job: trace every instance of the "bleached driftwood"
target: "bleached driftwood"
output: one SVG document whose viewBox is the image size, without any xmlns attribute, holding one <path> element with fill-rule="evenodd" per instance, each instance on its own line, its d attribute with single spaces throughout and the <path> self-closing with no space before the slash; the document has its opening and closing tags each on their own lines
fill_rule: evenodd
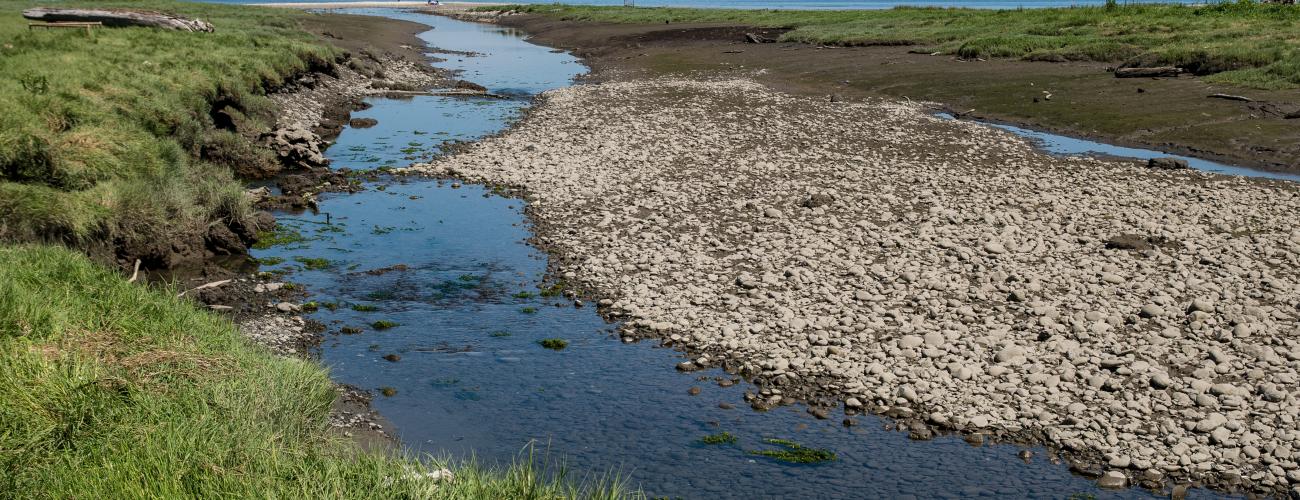
<svg viewBox="0 0 1300 500">
<path fill-rule="evenodd" d="M 201 20 L 181 17 L 154 11 L 119 9 L 94 9 L 37 7 L 24 10 L 22 16 L 27 19 L 45 22 L 99 22 L 108 27 L 140 26 L 192 32 L 213 32 L 214 28 L 211 24 Z"/>
</svg>

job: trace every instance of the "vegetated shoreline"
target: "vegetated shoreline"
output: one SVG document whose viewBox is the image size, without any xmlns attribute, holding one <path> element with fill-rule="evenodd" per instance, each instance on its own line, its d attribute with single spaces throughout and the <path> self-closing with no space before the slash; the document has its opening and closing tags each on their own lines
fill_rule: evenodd
<svg viewBox="0 0 1300 500">
<path fill-rule="evenodd" d="M 621 220 L 617 215 L 612 222 L 609 217 L 619 212 L 604 204 L 604 197 L 585 198 L 582 193 L 597 190 L 605 193 L 640 193 L 651 199 L 621 199 L 617 203 L 625 207 L 649 208 L 651 214 L 672 208 L 678 209 L 691 204 L 680 204 L 666 198 L 676 194 L 673 190 L 684 186 L 682 179 L 659 178 L 654 173 L 638 175 L 655 187 L 647 189 L 645 186 L 618 186 L 619 183 L 611 180 L 628 173 L 603 171 L 601 168 L 581 168 L 576 171 L 556 172 L 551 166 L 620 164 L 635 156 L 635 151 L 615 151 L 610 157 L 602 159 L 601 152 L 584 149 L 594 143 L 608 145 L 608 140 L 617 135 L 621 140 L 640 139 L 646 122 L 638 121 L 638 116 L 621 116 L 617 122 L 606 122 L 597 117 L 611 109 L 637 108 L 634 103 L 664 88 L 667 95 L 656 95 L 665 103 L 686 96 L 709 102 L 711 87 L 716 85 L 720 90 L 729 87 L 727 82 L 720 82 L 704 76 L 704 83 L 697 78 L 685 81 L 648 78 L 618 65 L 598 66 L 589 79 L 604 83 L 605 85 L 581 86 L 545 94 L 540 102 L 517 127 L 497 138 L 482 141 L 464 148 L 459 155 L 438 160 L 427 166 L 416 166 L 412 171 L 442 177 L 512 186 L 514 193 L 530 200 L 526 211 L 537 228 L 534 242 L 554 257 L 551 260 L 551 278 L 580 293 L 586 299 L 599 300 L 601 313 L 611 320 L 626 321 L 623 335 L 660 339 L 663 343 L 687 352 L 693 360 L 679 365 L 679 369 L 692 370 L 700 367 L 719 366 L 733 373 L 743 373 L 763 389 L 750 400 L 757 409 L 777 405 L 791 404 L 799 400 L 810 402 L 810 412 L 824 419 L 829 416 L 828 409 L 845 402 L 846 415 L 867 411 L 897 418 L 900 428 L 910 429 L 915 438 L 927 439 L 936 433 L 958 432 L 984 443 L 985 440 L 1017 443 L 1042 443 L 1071 462 L 1074 471 L 1100 479 L 1103 485 L 1139 485 L 1160 490 L 1171 485 L 1181 485 L 1174 489 L 1175 493 L 1187 485 L 1203 486 L 1224 491 L 1254 491 L 1285 496 L 1290 489 L 1292 469 L 1278 469 L 1261 473 L 1238 468 L 1244 462 L 1233 462 L 1242 456 L 1237 440 L 1222 448 L 1224 441 L 1243 428 L 1241 422 L 1230 420 L 1233 430 L 1226 436 L 1213 437 L 1221 448 L 1233 451 L 1231 463 L 1223 469 L 1213 462 L 1196 462 L 1202 456 L 1185 450 L 1209 450 L 1213 454 L 1205 457 L 1219 457 L 1217 449 L 1205 434 L 1212 426 L 1217 434 L 1223 424 L 1210 415 L 1188 409 L 1181 410 L 1182 418 L 1192 417 L 1187 433 L 1178 441 L 1183 458 L 1194 455 L 1191 469 L 1161 461 L 1160 450 L 1153 450 L 1159 456 L 1142 455 L 1133 449 L 1098 446 L 1086 434 L 1063 437 L 1060 431 L 1027 423 L 1041 417 L 1032 414 L 1027 422 L 1022 415 L 1011 418 L 1011 424 L 998 423 L 1004 417 L 994 414 L 957 416 L 944 408 L 958 412 L 971 402 L 959 402 L 956 409 L 946 405 L 951 404 L 951 400 L 935 405 L 933 399 L 937 396 L 932 394 L 918 394 L 913 384 L 896 387 L 884 393 L 862 393 L 864 386 L 858 386 L 858 390 L 845 390 L 843 375 L 818 373 L 815 356 L 811 374 L 807 362 L 797 370 L 793 366 L 777 369 L 782 357 L 770 358 L 759 364 L 752 358 L 732 353 L 736 347 L 717 344 L 719 337 L 710 331 L 722 325 L 716 323 L 684 327 L 668 318 L 694 318 L 701 308 L 687 307 L 673 311 L 656 310 L 653 306 L 646 312 L 644 303 L 637 299 L 648 295 L 663 298 L 663 291 L 653 286 L 643 290 L 626 288 L 630 285 L 626 264 L 621 274 L 616 267 L 601 267 L 614 259 L 600 260 L 619 252 L 626 253 L 627 248 L 618 246 L 610 228 L 630 228 L 650 232 L 653 237 L 645 242 L 672 243 L 672 236 L 654 233 L 657 226 L 652 220 Z M 1215 409 L 1220 407 L 1219 398 L 1233 399 L 1224 405 L 1240 404 L 1240 398 L 1248 393 L 1233 385 L 1243 379 L 1228 377 L 1217 381 L 1212 371 L 1208 379 L 1226 384 L 1221 389 L 1216 389 L 1212 397 L 1208 392 L 1213 384 L 1202 382 L 1207 374 L 1187 372 L 1187 379 L 1169 378 L 1162 370 L 1141 372 L 1171 361 L 1170 369 L 1179 370 L 1179 363 L 1194 363 L 1201 361 L 1196 355 L 1185 361 L 1156 360 L 1153 356 L 1134 356 L 1132 352 L 1111 354 L 1111 358 L 1085 361 L 1078 370 L 1071 368 L 1069 384 L 1080 384 L 1085 376 L 1089 385 L 1093 378 L 1101 377 L 1105 391 L 1084 389 L 1088 394 L 1104 392 L 1142 390 L 1147 383 L 1168 387 L 1172 384 L 1182 392 L 1179 396 L 1196 395 L 1199 406 L 1205 397 L 1215 398 L 1214 402 L 1204 401 Z M 994 348 L 996 360 L 978 360 L 975 365 L 963 365 L 977 380 L 987 367 L 972 369 L 970 366 L 984 366 L 996 368 L 995 377 L 1010 377 L 1012 383 L 1024 384 L 1023 374 L 1016 374 L 1028 365 L 1031 375 L 1028 380 L 1030 385 L 1040 385 L 1048 381 L 1053 391 L 1062 384 L 1062 376 L 1043 376 L 1036 359 L 1027 362 L 1023 356 L 1027 349 L 1016 342 L 980 343 L 977 350 Z M 765 215 L 778 221 L 786 217 L 787 210 L 795 210 L 795 219 L 807 219 L 796 205 L 804 209 L 812 208 L 814 217 L 828 212 L 847 199 L 842 186 L 824 191 L 820 185 L 807 192 L 788 192 L 778 200 L 777 215 Z M 985 139 L 985 134 L 997 138 L 996 144 L 1014 144 L 1012 158 L 1031 159 L 1051 164 L 1089 163 L 1072 167 L 1078 170 L 1055 170 L 1049 175 L 1070 177 L 1099 175 L 1086 171 L 1102 165 L 1107 172 L 1103 176 L 1111 175 L 1113 164 L 1094 160 L 1064 160 L 1047 158 L 1038 153 L 1025 153 L 1029 147 L 1022 139 L 1007 140 L 1004 133 L 985 129 L 977 135 Z M 1194 191 L 1200 187 L 1227 185 L 1258 186 L 1265 191 L 1276 190 L 1294 195 L 1295 187 L 1288 182 L 1230 179 L 1214 175 L 1191 173 L 1177 175 L 1169 181 Z M 1250 332 L 1252 328 L 1263 328 L 1263 345 L 1278 345 L 1274 358 L 1266 356 L 1270 369 L 1279 368 L 1282 375 L 1294 378 L 1294 367 L 1288 368 L 1286 359 L 1300 354 L 1294 351 L 1294 340 L 1285 335 L 1285 325 L 1244 326 L 1241 331 Z M 1164 305 L 1148 304 L 1142 307 L 1144 312 L 1132 316 L 1133 322 L 1121 318 L 1120 325 L 1142 323 L 1142 318 L 1164 318 L 1164 314 L 1170 314 L 1169 319 L 1150 320 L 1167 326 L 1175 323 L 1169 310 L 1188 308 L 1197 319 L 1191 319 L 1182 328 L 1205 331 L 1203 322 L 1208 316 L 1196 316 L 1196 307 L 1179 304 L 1171 297 L 1156 297 L 1157 301 L 1174 301 Z M 934 356 L 928 352 L 935 347 L 928 334 L 923 337 L 920 332 L 894 339 L 876 339 L 880 346 L 894 355 L 911 353 L 912 359 Z M 1210 357 L 1212 363 L 1226 363 L 1239 370 L 1243 360 L 1257 354 L 1244 354 L 1239 349 L 1246 349 L 1249 353 L 1263 353 L 1257 345 L 1230 342 L 1230 346 L 1215 346 L 1216 341 L 1198 340 L 1194 348 L 1211 348 L 1217 357 Z M 1013 290 L 1011 295 L 1020 294 L 1020 300 L 1030 300 L 1034 310 L 1028 312 L 1030 327 L 1040 327 L 1051 333 L 1065 325 L 1087 329 L 1090 321 L 1049 314 L 1040 321 L 1038 309 L 1056 311 L 1055 307 L 1043 308 L 1027 297 L 1025 290 Z M 1165 247 L 1163 236 L 1133 236 L 1133 246 L 1116 242 L 1114 248 L 1129 249 L 1102 254 L 1104 259 L 1133 255 L 1126 252 L 1138 251 L 1143 257 L 1152 257 L 1169 250 L 1177 254 L 1175 247 Z M 788 271 L 785 278 L 774 276 L 771 283 L 764 272 L 761 280 L 757 276 L 743 273 L 736 279 L 738 294 L 743 299 L 755 291 L 782 293 L 789 286 L 781 284 L 792 276 Z M 722 334 L 723 340 L 737 335 L 753 337 L 760 332 L 779 331 L 792 327 L 787 318 L 773 323 L 771 319 L 755 322 L 760 330 L 747 329 L 741 321 L 738 328 Z M 667 287 L 676 291 L 672 282 L 682 277 L 674 273 L 674 279 L 661 284 L 667 272 L 640 266 L 640 271 L 631 272 L 631 282 Z M 743 222 L 757 224 L 754 219 L 762 220 L 764 203 L 739 209 L 741 213 L 730 214 L 723 217 L 738 217 Z M 1226 305 L 1213 314 L 1223 314 L 1230 317 L 1228 325 L 1242 324 L 1250 321 L 1234 308 L 1237 305 Z M 545 136 L 553 143 L 557 137 L 561 143 L 549 148 L 528 148 L 521 144 L 532 144 L 530 138 Z M 788 97 L 769 97 L 764 89 L 746 87 L 742 94 L 760 96 L 757 100 L 787 99 Z M 1269 392 L 1267 401 L 1294 401 L 1294 395 Z M 1065 417 L 1068 428 L 1069 422 L 1088 422 L 1090 419 L 1080 420 L 1081 415 L 1071 407 Z M 830 345 L 835 346 L 839 334 L 825 330 L 817 332 L 820 335 L 819 341 L 826 340 L 829 332 Z M 886 279 L 887 271 L 869 270 L 862 275 L 850 273 L 852 275 Z M 727 119 L 756 124 L 755 128 L 761 128 L 764 122 L 743 118 L 744 113 Z M 1120 178 L 1142 179 L 1148 175 L 1162 178 L 1160 173 L 1135 173 Z M 648 140 L 667 145 L 679 139 L 653 136 Z M 1158 425 L 1168 433 L 1181 434 L 1181 425 L 1167 428 L 1163 422 Z M 813 104 L 814 101 L 806 101 L 797 107 L 824 109 L 825 104 Z M 692 155 L 677 150 L 660 151 L 661 156 Z M 673 220 L 694 220 L 694 215 L 673 214 Z M 803 328 L 813 328 L 814 318 L 800 319 Z M 719 161 L 719 156 L 696 157 L 695 161 Z M 1120 368 L 1120 379 L 1108 382 L 1105 374 L 1115 377 L 1114 370 Z M 584 116 L 580 126 L 564 115 Z M 1294 418 L 1294 408 L 1290 412 L 1273 413 L 1283 418 Z M 958 378 L 957 372 L 940 378 L 951 383 Z M 692 297 L 691 304 L 709 304 L 707 299 Z M 782 137 L 791 131 L 784 130 L 780 134 L 771 131 L 765 137 Z M 1282 441 L 1298 438 L 1283 432 L 1277 439 Z M 563 185 L 566 179 L 584 179 L 575 185 Z M 941 346 L 952 342 L 952 337 L 935 340 Z M 922 385 L 928 385 L 926 380 L 906 377 L 915 377 L 914 372 L 905 376 L 906 380 L 922 380 Z M 1265 431 L 1253 424 L 1246 434 Z M 678 130 L 696 130 L 702 124 L 684 126 Z M 1255 451 L 1246 453 L 1246 457 L 1261 451 L 1255 445 L 1246 445 Z M 869 379 L 875 375 L 874 369 L 863 368 Z M 1145 311 L 1151 305 L 1153 310 L 1159 309 L 1159 314 L 1149 315 Z M 1289 456 L 1289 448 L 1278 448 L 1282 456 Z M 543 155 L 548 159 L 540 163 L 531 160 Z M 807 118 L 807 123 L 822 123 L 818 118 Z M 592 229 L 592 220 L 605 218 Z M 1005 253 L 1007 247 L 999 242 L 997 248 Z M 1161 404 L 1170 404 L 1167 392 Z M 868 100 L 868 107 L 876 106 L 876 100 Z M 672 264 L 683 264 L 680 259 L 667 261 Z M 887 363 L 883 369 L 888 372 L 894 369 Z M 769 114 L 763 120 L 779 120 Z M 1268 391 L 1277 391 L 1275 386 L 1269 385 Z M 693 274 L 705 272 L 695 267 Z M 758 215 L 747 214 L 748 211 L 758 211 Z M 717 213 L 729 212 L 728 209 L 719 209 Z M 706 120 L 705 126 L 717 126 Z M 1274 429 L 1266 427 L 1270 437 Z M 874 123 L 872 120 L 863 120 L 861 123 Z M 565 104 L 556 104 L 556 100 L 562 100 Z M 969 165 L 970 159 L 960 159 Z M 716 293 L 726 293 L 727 287 Z M 697 103 L 702 110 L 708 107 Z M 944 144 L 936 144 L 939 148 L 945 148 Z M 1100 240 L 1093 239 L 1092 244 L 1097 244 Z M 1033 394 L 1041 394 L 1038 387 Z M 680 108 L 671 110 L 680 114 Z M 1256 394 L 1246 397 L 1264 397 Z M 837 128 L 835 133 L 845 133 Z M 814 221 L 824 225 L 824 220 Z M 802 147 L 810 147 L 807 141 Z M 1120 418 L 1106 415 L 1104 418 Z M 671 251 L 680 250 L 670 246 Z M 1068 336 L 1069 328 L 1063 330 Z M 617 97 L 608 98 L 608 93 Z M 665 118 L 656 114 L 656 119 Z M 968 134 L 973 129 L 965 128 Z M 991 255 L 993 250 L 984 250 Z M 847 104 L 841 106 L 862 106 Z M 1225 342 L 1222 337 L 1217 342 Z M 832 278 L 833 281 L 844 278 Z"/>
<path fill-rule="evenodd" d="M 549 476 L 545 465 L 524 461 L 501 469 L 435 459 L 423 462 L 394 451 L 362 391 L 334 385 L 309 355 L 320 338 L 320 328 L 295 313 L 310 308 L 301 289 L 262 273 L 250 276 L 213 263 L 210 253 L 200 259 L 201 271 L 161 277 L 174 284 L 136 285 L 73 248 L 28 243 L 0 245 L 0 370 L 4 372 L 0 463 L 6 469 L 0 489 L 58 496 L 69 495 L 167 497 L 199 492 L 227 496 L 296 496 L 456 498 L 551 497 L 638 497 L 617 479 L 577 483 Z M 362 95 L 394 89 L 425 88 L 440 80 L 427 65 L 411 24 L 383 18 L 327 15 L 306 23 L 345 51 L 357 51 L 361 59 L 342 58 L 346 66 L 295 74 L 272 95 L 285 126 L 269 144 L 278 154 L 313 164 L 288 177 L 298 177 L 280 198 L 250 191 L 265 206 L 308 206 L 325 181 L 348 190 L 356 181 L 330 172 L 313 159 L 329 135 L 338 131 Z M 330 427 L 349 429 L 347 443 L 328 431 Z M 213 107 L 238 122 L 238 110 Z M 156 8 L 195 6 L 155 2 Z M 154 36 L 149 30 L 112 32 Z M 384 52 L 395 47 L 415 58 Z"/>
<path fill-rule="evenodd" d="M 995 57 L 965 59 L 923 44 L 819 45 L 816 38 L 793 37 L 788 23 L 801 20 L 798 15 L 825 15 L 817 12 L 736 12 L 701 9 L 621 8 L 534 5 L 522 7 L 447 8 L 443 13 L 520 28 L 542 43 L 575 51 L 597 68 L 608 67 L 649 74 L 686 76 L 699 72 L 754 79 L 782 91 L 802 95 L 856 97 L 887 96 L 941 103 L 959 117 L 1006 124 L 1133 147 L 1155 149 L 1263 170 L 1295 173 L 1300 169 L 1300 132 L 1291 116 L 1300 117 L 1300 102 L 1291 91 L 1254 89 L 1202 77 L 1152 78 L 1116 78 L 1108 71 L 1124 61 L 1102 62 L 1079 59 L 1050 61 Z M 1240 95 L 1252 100 L 1248 102 L 1209 98 L 1215 94 Z M 746 34 L 754 34 L 775 43 L 746 43 Z M 944 10 L 914 9 L 933 17 L 943 17 Z M 1069 16 L 1080 9 L 1057 9 Z M 896 30 L 909 26 L 904 19 Z"/>
</svg>

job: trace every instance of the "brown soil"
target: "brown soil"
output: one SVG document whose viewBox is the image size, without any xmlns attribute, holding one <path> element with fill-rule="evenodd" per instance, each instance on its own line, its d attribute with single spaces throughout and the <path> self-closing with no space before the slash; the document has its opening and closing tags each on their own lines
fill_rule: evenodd
<svg viewBox="0 0 1300 500">
<path fill-rule="evenodd" d="M 585 23 L 528 15 L 504 16 L 499 23 L 528 31 L 538 43 L 572 50 L 594 68 L 593 80 L 620 73 L 675 74 L 698 72 L 751 78 L 784 92 L 851 99 L 877 95 L 937 102 L 965 117 L 1005 123 L 1123 145 L 1155 149 L 1268 170 L 1300 172 L 1300 121 L 1284 117 L 1300 108 L 1300 96 L 1288 91 L 1259 91 L 1208 84 L 1194 77 L 1117 79 L 1105 64 L 1092 62 L 1048 62 L 1009 60 L 965 61 L 946 55 L 915 54 L 902 46 L 827 47 L 795 43 L 745 43 L 746 32 L 775 37 L 781 30 L 710 24 L 656 25 Z M 1209 98 L 1214 93 L 1245 95 L 1254 103 Z"/>
</svg>

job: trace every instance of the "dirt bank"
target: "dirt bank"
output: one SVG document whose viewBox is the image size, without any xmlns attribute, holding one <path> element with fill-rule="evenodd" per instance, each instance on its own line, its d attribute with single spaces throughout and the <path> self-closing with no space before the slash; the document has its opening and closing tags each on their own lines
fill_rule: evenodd
<svg viewBox="0 0 1300 500">
<path fill-rule="evenodd" d="M 1300 100 L 1293 91 L 1257 91 L 1207 84 L 1193 77 L 1116 79 L 1105 64 L 1085 62 L 1036 62 L 1000 59 L 979 61 L 911 53 L 911 47 L 824 47 L 793 43 L 745 43 L 745 33 L 774 34 L 780 31 L 723 25 L 648 25 L 581 23 L 530 15 L 512 15 L 488 20 L 525 30 L 543 44 L 573 50 L 600 74 L 690 75 L 695 73 L 752 79 L 784 92 L 826 98 L 834 94 L 849 98 L 886 96 L 938 102 L 971 118 L 1007 123 L 1129 146 L 1150 148 L 1263 169 L 1300 173 L 1300 120 L 1284 118 L 1300 108 Z M 1216 92 L 1249 96 L 1253 103 L 1207 98 Z"/>
</svg>

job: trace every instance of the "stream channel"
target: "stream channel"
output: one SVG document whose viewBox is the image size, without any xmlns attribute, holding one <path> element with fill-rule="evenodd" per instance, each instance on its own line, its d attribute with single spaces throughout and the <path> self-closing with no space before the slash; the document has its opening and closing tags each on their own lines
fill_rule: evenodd
<svg viewBox="0 0 1300 500">
<path fill-rule="evenodd" d="M 890 421 L 872 416 L 854 416 L 857 426 L 842 426 L 843 414 L 817 421 L 799 404 L 756 413 L 744 401 L 745 382 L 723 388 L 717 381 L 734 377 L 718 370 L 685 374 L 673 370 L 681 355 L 648 342 L 624 343 L 592 307 L 575 307 L 572 300 L 542 295 L 547 255 L 525 242 L 531 235 L 522 200 L 495 195 L 487 186 L 407 178 L 371 184 L 359 194 L 322 194 L 319 214 L 278 214 L 282 224 L 294 227 L 308 240 L 255 252 L 255 258 L 284 261 L 262 270 L 282 270 L 312 293 L 311 300 L 328 305 L 309 315 L 328 327 L 319 355 L 337 381 L 375 392 L 373 407 L 394 424 L 393 434 L 414 451 L 489 464 L 510 463 L 533 442 L 538 460 L 565 465 L 570 476 L 594 478 L 612 471 L 653 497 L 688 498 L 1148 498 L 1156 494 L 1142 489 L 1100 490 L 1093 482 L 1047 460 L 1045 449 L 1033 448 L 1033 459 L 1019 460 L 1020 446 L 972 446 L 954 435 L 918 442 L 885 427 Z M 327 152 L 335 168 L 371 169 L 386 165 L 400 167 L 452 140 L 471 140 L 503 131 L 530 103 L 528 96 L 569 84 L 587 69 L 573 56 L 529 43 L 515 30 L 405 11 L 362 10 L 349 13 L 390 16 L 431 26 L 421 37 L 429 46 L 477 55 L 441 54 L 440 67 L 464 71 L 461 77 L 515 99 L 429 96 L 371 99 L 372 108 L 353 114 L 379 120 L 373 128 L 345 130 Z M 835 452 L 837 460 L 817 464 L 788 464 L 748 452 L 775 448 L 765 438 L 779 438 Z M 725 431 L 738 438 L 734 444 L 704 445 L 700 438 Z M 549 351 L 538 344 L 543 338 L 564 338 L 568 348 Z M 1205 490 L 1193 490 L 1192 497 L 1214 496 Z"/>
</svg>

